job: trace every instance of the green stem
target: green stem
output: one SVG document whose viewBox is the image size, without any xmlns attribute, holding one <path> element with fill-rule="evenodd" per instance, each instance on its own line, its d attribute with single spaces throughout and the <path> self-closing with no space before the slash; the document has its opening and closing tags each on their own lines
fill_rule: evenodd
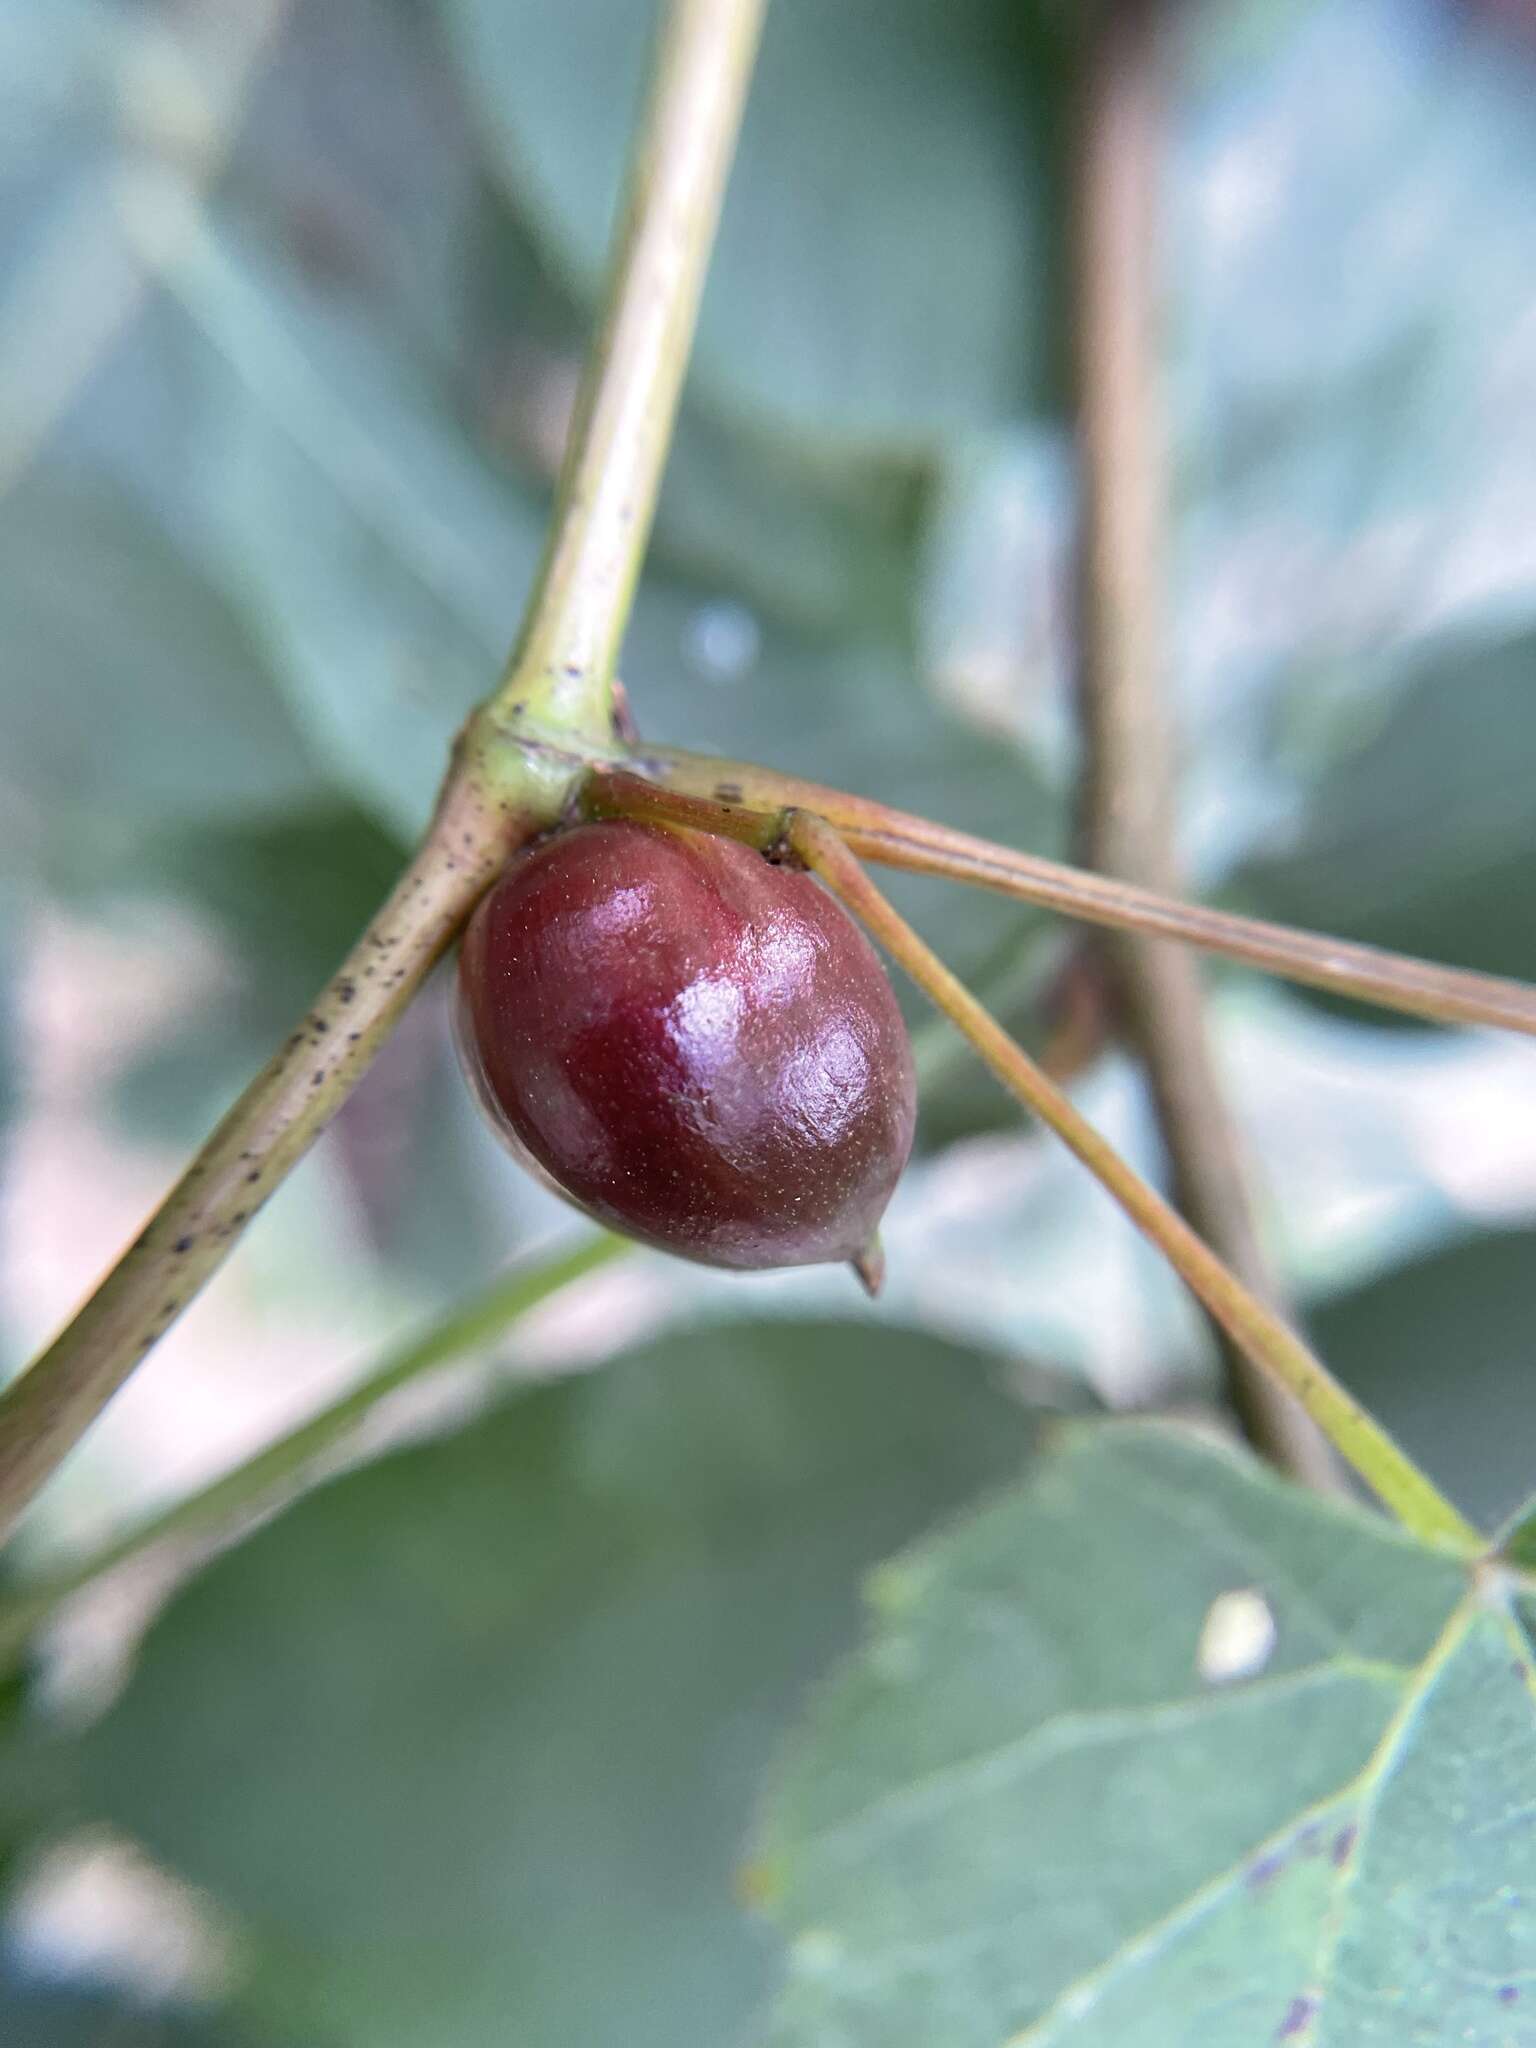
<svg viewBox="0 0 1536 2048">
<path fill-rule="evenodd" d="M 614 283 L 580 393 L 555 521 L 528 621 L 489 713 L 526 730 L 607 736 L 615 665 L 658 495 L 718 215 L 760 30 L 765 0 L 672 0 L 661 33 L 651 97 L 633 157 L 626 205 L 614 252 Z"/>
<path fill-rule="evenodd" d="M 1485 1541 L 1289 1327 L 1236 1277 L 1172 1207 L 1135 1172 L 924 943 L 880 892 L 830 824 L 804 813 L 790 812 L 781 827 L 781 844 L 824 881 L 971 1042 L 991 1070 L 1017 1100 L 1041 1118 L 1082 1161 L 1164 1256 L 1216 1322 L 1271 1381 L 1292 1397 L 1405 1527 L 1422 1538 L 1470 1553 L 1485 1549 Z"/>
<path fill-rule="evenodd" d="M 674 792 L 626 772 L 598 772 L 590 777 L 581 801 L 587 816 L 632 818 L 719 832 L 778 858 L 788 854 L 819 877 L 966 1037 L 1004 1087 L 1062 1138 L 1169 1262 L 1198 1300 L 1258 1368 L 1296 1400 L 1342 1456 L 1410 1531 L 1469 1553 L 1487 1548 L 1481 1536 L 1274 1312 L 1239 1280 L 1167 1202 L 1145 1182 L 904 921 L 860 865 L 840 831 L 823 818 L 793 805 L 776 814 L 742 804 L 734 781 L 730 798 Z"/>
<path fill-rule="evenodd" d="M 133 1245 L 56 1339 L 0 1397 L 0 1538 L 107 1403 L 238 1242 L 252 1217 L 338 1110 L 510 851 L 557 819 L 589 757 L 612 747 L 612 662 L 628 618 L 695 321 L 698 298 L 761 19 L 763 0 L 671 0 L 630 169 L 627 205 L 541 574 L 509 675 L 461 736 L 429 833 L 382 910 L 290 1038 L 229 1113 Z"/>
<path fill-rule="evenodd" d="M 11 1665 L 34 1629 L 61 1600 L 129 1560 L 165 1542 L 221 1532 L 295 1488 L 386 1398 L 422 1375 L 485 1348 L 533 1308 L 630 1249 L 625 1240 L 604 1235 L 535 1265 L 514 1269 L 379 1364 L 338 1399 L 228 1473 L 75 1562 L 33 1583 L 15 1586 L 0 1604 L 0 1672 Z"/>
<path fill-rule="evenodd" d="M 238 1243 L 250 1221 L 346 1099 L 430 970 L 444 954 L 512 843 L 537 826 L 534 814 L 499 816 L 466 777 L 452 783 L 426 839 L 390 897 L 289 1037 L 223 1119 L 148 1223 L 62 1332 L 0 1396 L 0 1535 L 7 1530 L 89 1425 Z"/>
<path fill-rule="evenodd" d="M 799 807 L 826 818 L 862 859 L 901 870 L 951 879 L 1110 929 L 1178 940 L 1269 974 L 1433 1021 L 1490 1026 L 1536 1037 L 1536 988 L 1526 983 L 1440 965 L 1183 901 L 1148 888 L 999 845 L 875 801 L 766 768 L 647 743 L 632 763 L 670 791 L 764 814 Z"/>
</svg>

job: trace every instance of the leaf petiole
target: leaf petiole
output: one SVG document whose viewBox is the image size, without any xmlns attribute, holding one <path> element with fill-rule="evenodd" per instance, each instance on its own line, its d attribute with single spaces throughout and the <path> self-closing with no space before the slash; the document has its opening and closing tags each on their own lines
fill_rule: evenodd
<svg viewBox="0 0 1536 2048">
<path fill-rule="evenodd" d="M 1104 927 L 1187 943 L 1272 975 L 1434 1021 L 1480 1025 L 1536 1036 L 1536 987 L 1504 978 L 1456 969 L 1183 901 L 1136 885 L 983 840 L 883 804 L 757 766 L 718 760 L 674 749 L 645 746 L 635 762 L 671 791 L 715 802 L 717 809 L 775 813 L 794 806 L 827 819 L 859 858 L 896 869 L 959 881 Z"/>
<path fill-rule="evenodd" d="M 1149 1186 L 938 959 L 876 887 L 834 828 L 809 813 L 791 812 L 783 829 L 782 844 L 831 889 L 965 1036 L 1013 1097 L 1041 1118 L 1087 1167 L 1170 1263 L 1203 1306 L 1257 1368 L 1295 1397 L 1337 1450 L 1406 1528 L 1426 1540 L 1447 1542 L 1471 1555 L 1485 1547 L 1483 1539 L 1291 1329 L 1238 1279 L 1166 1201 Z"/>
</svg>

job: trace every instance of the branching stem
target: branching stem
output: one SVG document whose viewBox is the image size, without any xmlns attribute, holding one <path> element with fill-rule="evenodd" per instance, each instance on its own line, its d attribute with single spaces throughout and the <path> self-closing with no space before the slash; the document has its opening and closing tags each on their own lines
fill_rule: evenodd
<svg viewBox="0 0 1536 2048">
<path fill-rule="evenodd" d="M 1477 1532 L 1280 1318 L 1236 1277 L 1166 1201 L 1144 1182 L 904 921 L 874 884 L 831 825 L 804 813 L 790 813 L 782 843 L 830 887 L 965 1036 L 1008 1091 L 1047 1124 L 1089 1169 L 1185 1281 L 1191 1292 L 1253 1364 L 1294 1399 L 1404 1526 L 1427 1540 L 1447 1542 L 1470 1554 L 1484 1547 Z"/>
<path fill-rule="evenodd" d="M 761 767 L 647 745 L 632 764 L 676 791 L 764 813 L 797 806 L 829 819 L 860 859 L 906 871 L 945 877 L 1114 930 L 1174 939 L 1269 974 L 1429 1020 L 1501 1028 L 1536 1038 L 1536 986 L 1503 978 L 1455 969 L 1182 901 L 1145 887 L 998 845 L 874 801 Z"/>
<path fill-rule="evenodd" d="M 1178 891 L 1176 736 L 1162 676 L 1162 545 L 1166 488 L 1156 336 L 1158 195 L 1162 170 L 1161 0 L 1104 0 L 1085 29 L 1082 91 L 1074 156 L 1073 338 L 1076 358 L 1079 515 L 1076 553 L 1078 701 L 1084 748 L 1078 831 L 1085 866 L 1173 893 Z M 1224 1097 L 1210 1039 L 1198 957 L 1165 941 L 1120 935 L 1105 943 L 1118 1018 L 1144 1066 L 1178 1209 L 1251 1291 L 1279 1304 L 1280 1287 L 1259 1233 L 1241 1137 Z M 1215 1325 L 1231 1403 L 1249 1439 L 1276 1465 L 1322 1490 L 1340 1490 L 1343 1476 L 1323 1439 L 1292 1398 L 1277 1389 Z"/>
<path fill-rule="evenodd" d="M 630 170 L 626 211 L 614 249 L 601 328 L 589 360 L 547 550 L 518 647 L 500 689 L 461 735 L 432 827 L 388 901 L 284 1046 L 231 1110 L 148 1225 L 70 1324 L 0 1398 L 0 1538 L 165 1330 L 238 1242 L 250 1219 L 335 1114 L 509 852 L 558 817 L 587 759 L 613 745 L 612 672 L 644 551 L 761 20 L 763 0 L 670 0 Z"/>
<path fill-rule="evenodd" d="M 490 713 L 521 730 L 606 732 L 610 726 L 614 669 L 650 529 L 766 0 L 673 0 L 663 23 L 648 114 L 637 139 L 613 261 L 616 280 L 580 391 L 555 520 L 527 620 Z"/>
<path fill-rule="evenodd" d="M 150 1221 L 61 1334 L 0 1397 L 0 1530 L 9 1524 L 240 1239 L 253 1216 L 341 1105 L 496 871 L 515 832 L 484 801 L 472 781 L 456 778 L 426 839 L 390 897 L 293 1033 L 228 1113 Z"/>
<path fill-rule="evenodd" d="M 383 909 L 282 1049 L 231 1111 L 144 1231 L 62 1334 L 0 1398 L 0 1535 L 4 1534 L 96 1414 L 233 1247 L 250 1220 L 343 1101 L 502 861 L 530 835 L 559 821 L 592 771 L 626 762 L 632 751 L 613 723 L 613 666 L 648 533 L 726 173 L 763 12 L 763 0 L 671 0 L 640 132 L 598 340 L 589 364 L 544 563 L 516 652 L 498 691 L 464 729 L 428 835 Z M 818 845 L 830 880 L 847 849 L 899 868 L 945 875 L 1113 928 L 1178 939 L 1287 977 L 1443 1021 L 1499 1025 L 1536 1036 L 1536 990 L 1246 920 L 994 845 L 855 797 L 767 771 L 648 747 L 634 754 L 654 802 L 687 795 L 703 801 L 708 826 L 762 844 L 787 808 L 823 815 L 843 838 Z M 1219 1317 L 1269 1349 L 1273 1371 L 1299 1394 L 1342 1450 L 1411 1525 L 1468 1541 L 1466 1526 L 1289 1334 L 1107 1149 L 1027 1061 L 960 989 L 950 1015 L 1014 1075 L 1009 1084 L 1045 1114 L 1115 1190 Z M 950 1003 L 944 971 L 897 919 L 888 929 Z M 852 862 L 875 920 L 895 915 Z"/>
</svg>

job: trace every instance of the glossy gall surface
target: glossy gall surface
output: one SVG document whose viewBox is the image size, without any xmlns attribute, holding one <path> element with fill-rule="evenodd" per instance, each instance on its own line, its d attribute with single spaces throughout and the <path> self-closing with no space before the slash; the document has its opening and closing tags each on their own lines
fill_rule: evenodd
<svg viewBox="0 0 1536 2048">
<path fill-rule="evenodd" d="M 884 968 L 859 927 L 808 875 L 774 866 L 746 846 L 699 832 L 607 821 L 570 829 L 517 856 L 475 911 L 459 962 L 460 1034 L 473 1081 L 494 1120 L 517 1149 L 594 1219 L 684 1257 L 712 1265 L 750 1269 L 857 1259 L 868 1246 L 912 1146 L 916 1082 L 905 1028 Z"/>
</svg>

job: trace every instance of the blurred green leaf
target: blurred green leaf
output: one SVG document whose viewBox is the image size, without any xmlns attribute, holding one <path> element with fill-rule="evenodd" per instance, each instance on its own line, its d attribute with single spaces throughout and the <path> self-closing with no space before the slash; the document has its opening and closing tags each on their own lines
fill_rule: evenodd
<svg viewBox="0 0 1536 2048">
<path fill-rule="evenodd" d="M 445 973 L 415 1004 L 333 1126 L 335 1150 L 343 1161 L 382 1274 L 395 1286 L 404 1278 L 425 1284 L 429 1299 L 444 1302 L 483 1285 L 488 1272 L 535 1245 L 581 1233 L 576 1213 L 537 1182 L 495 1137 L 464 1079 L 450 1029 L 451 974 Z"/>
<path fill-rule="evenodd" d="M 1536 634 L 1484 646 L 1451 645 L 1389 699 L 1378 717 L 1325 773 L 1311 797 L 1295 852 L 1253 864 L 1242 879 L 1243 892 L 1264 914 L 1458 965 L 1518 976 L 1536 976 L 1536 919 L 1521 913 L 1536 891 Z"/>
<path fill-rule="evenodd" d="M 21 983 L 21 954 L 17 908 L 18 893 L 13 882 L 0 881 L 0 1133 L 5 1131 L 20 1101 L 17 999 Z M 0 1153 L 0 1201 L 4 1198 L 5 1169 L 4 1155 Z"/>
<path fill-rule="evenodd" d="M 535 500 L 497 476 L 459 431 L 444 392 L 388 335 L 314 307 L 262 253 L 230 234 L 201 241 L 171 279 L 204 425 L 200 544 L 244 597 L 297 715 L 334 771 L 382 819 L 414 834 L 426 816 L 458 724 L 500 669 L 542 541 L 543 521 Z"/>
<path fill-rule="evenodd" d="M 1373 1519 L 1316 1501 L 1233 1456 L 1163 1428 L 1076 1428 L 1034 1478 L 952 1532 L 899 1558 L 875 1578 L 872 1642 L 814 1706 L 773 1798 L 758 1881 L 792 1936 L 790 1977 L 765 2036 L 777 2043 L 996 2048 L 1004 2039 L 1074 2048 L 1239 2048 L 1294 2039 L 1359 2048 L 1523 2040 L 1536 1921 L 1536 1837 L 1524 1822 L 1536 1793 L 1536 1701 L 1530 1640 L 1499 1600 L 1473 1601 L 1458 1566 Z"/>
<path fill-rule="evenodd" d="M 189 1139 L 197 1137 L 273 1052 L 385 897 L 405 862 L 403 848 L 356 807 L 338 801 L 283 812 L 247 826 L 211 823 L 197 830 L 154 835 L 134 870 L 133 882 L 195 903 L 228 946 L 235 970 L 235 987 L 202 1003 L 193 1019 L 135 1059 L 116 1089 L 116 1106 L 134 1122 Z"/>
<path fill-rule="evenodd" d="M 911 612 L 916 574 L 915 542 L 927 512 L 922 472 L 896 463 L 813 461 L 775 437 L 720 427 L 696 408 L 684 412 L 669 456 L 657 516 L 652 558 L 666 570 L 725 587 L 803 631 L 856 633 Z"/>
<path fill-rule="evenodd" d="M 70 1731 L 62 1731 L 38 1704 L 30 1671 L 23 1667 L 0 1672 L 0 1913 L 18 1877 L 24 1874 L 35 1855 L 66 1833 L 78 1819 L 77 1784 L 78 1752 Z M 0 2039 L 9 2048 L 27 2038 L 10 2032 L 8 1997 L 15 1995 L 16 1985 L 8 1978 L 6 1945 L 0 1929 Z"/>
<path fill-rule="evenodd" d="M 287 288 L 333 318 L 389 331 L 404 349 L 451 381 L 466 371 L 472 298 L 485 287 L 490 252 L 479 231 L 491 199 L 475 134 L 428 9 L 386 0 L 288 0 L 264 62 L 251 82 L 219 195 L 220 215 L 241 239 L 259 242 L 283 271 Z"/>
<path fill-rule="evenodd" d="M 104 1991 L 46 1981 L 29 1981 L 0 1972 L 0 2036 L 9 2048 L 242 2048 L 248 2037 L 230 2033 L 221 2023 L 122 1999 Z"/>
<path fill-rule="evenodd" d="M 218 744 L 241 746 L 260 769 L 249 726 L 267 703 L 368 799 L 415 830 L 441 774 L 453 728 L 439 701 L 417 704 L 419 675 L 447 670 L 450 707 L 482 693 L 508 645 L 543 524 L 533 507 L 505 506 L 431 424 L 453 414 L 464 247 L 483 192 L 452 81 L 412 15 L 379 0 L 304 0 L 283 15 L 215 201 L 188 220 L 178 210 L 180 168 L 156 157 L 167 85 L 178 80 L 199 116 L 204 85 L 216 100 L 222 44 L 165 20 L 91 9 L 85 56 L 35 40 L 19 99 L 75 139 L 80 183 L 69 207 L 0 168 L 0 184 L 21 213 L 36 271 L 94 302 L 121 269 L 133 279 L 120 325 L 102 324 L 100 360 L 85 360 L 51 439 L 36 456 L 41 490 L 61 475 L 87 502 L 42 539 L 91 538 L 90 504 L 104 495 L 121 513 L 110 539 L 140 552 L 116 574 L 75 552 L 45 563 L 56 611 L 121 611 L 129 653 L 174 657 L 198 620 L 195 585 L 206 585 L 230 620 L 237 648 L 202 645 L 197 710 L 214 733 L 213 759 L 176 738 L 199 722 L 135 688 L 77 632 L 44 667 L 63 681 L 48 701 L 79 710 L 85 733 L 102 726 L 101 771 L 127 806 L 169 790 L 222 816 Z M 102 693 L 157 752 L 145 763 L 88 706 L 98 667 Z M 303 749 L 307 789 L 291 777 L 280 793 L 290 801 L 325 788 Z M 6 339 L 45 370 L 33 322 Z M 482 536 L 470 572 L 456 534 L 467 526 Z M 362 567 L 366 608 L 346 611 Z M 393 718 L 359 730 L 381 699 Z M 37 538 L 16 573 L 34 579 Z M 191 579 L 195 596 L 183 600 L 171 577 Z M 474 571 L 492 562 L 490 593 Z M 37 523 L 16 508 L 24 538 Z"/>
<path fill-rule="evenodd" d="M 1389 1271 L 1362 1288 L 1318 1306 L 1308 1317 L 1311 1336 L 1330 1365 L 1462 1508 L 1491 1528 L 1536 1486 L 1536 1441 L 1530 1427 L 1529 1365 L 1536 1322 L 1536 1232 L 1525 1230 L 1478 1236 Z"/>
<path fill-rule="evenodd" d="M 994 1389 L 978 1355 L 906 1333 L 796 1324 L 693 1333 L 629 1356 L 597 1378 L 537 1389 L 451 1439 L 399 1454 L 323 1489 L 205 1572 L 155 1625 L 127 1694 L 86 1742 L 85 1771 L 101 1813 L 246 1917 L 262 1963 L 250 1999 L 309 2042 L 458 2045 L 607 2038 L 668 2045 L 722 2041 L 767 1981 L 769 1946 L 732 1901 L 733 1876 L 757 1779 L 803 1686 L 850 1637 L 860 1572 L 977 1489 L 1016 1470 L 1031 1440 L 1027 1414 Z"/>
<path fill-rule="evenodd" d="M 37 226 L 63 195 L 67 206 L 71 178 L 83 162 L 93 162 L 100 145 L 101 86 L 100 67 L 106 13 L 97 0 L 55 0 L 47 6 L 12 5 L 0 12 L 0 226 L 0 290 L 9 291 L 37 252 Z"/>
<path fill-rule="evenodd" d="M 1060 64 L 1028 11 L 997 0 L 965 0 L 938 11 L 921 0 L 780 1 L 770 11 L 703 307 L 696 356 L 698 386 L 756 419 L 787 423 L 802 435 L 908 448 L 1042 404 L 1053 390 L 1054 123 Z M 440 0 L 469 93 L 478 103 L 506 185 L 583 292 L 596 291 L 656 9 L 626 0 L 578 0 L 559 8 L 494 0 Z"/>
<path fill-rule="evenodd" d="M 1022 1132 L 1028 1127 L 1021 1111 L 953 1025 L 928 1005 L 914 1026 L 913 1043 L 919 1086 L 918 1146 L 930 1152 L 965 1138 L 1004 1129 Z M 1049 1051 L 1057 1032 L 1064 994 L 1063 975 L 1073 955 L 1061 929 L 1037 920 L 1023 919 L 1006 927 L 992 957 L 969 971 L 969 985 L 999 1023 L 1037 1060 Z"/>
<path fill-rule="evenodd" d="M 315 787 L 312 766 L 246 624 L 223 596 L 112 485 L 53 472 L 24 479 L 0 503 L 0 605 L 6 624 L 3 838 L 41 860 L 51 875 L 68 877 L 121 868 L 150 826 L 254 815 L 305 796 Z"/>
<path fill-rule="evenodd" d="M 389 343 L 430 373 L 475 442 L 504 446 L 544 478 L 587 339 L 590 312 L 552 271 L 521 217 L 487 182 L 479 133 L 467 117 L 441 47 L 423 20 L 375 0 L 311 1 L 295 9 L 241 131 L 226 192 L 235 249 L 260 245 L 269 263 L 264 290 L 301 320 L 320 316 Z M 706 577 L 720 577 L 801 623 L 844 622 L 881 604 L 910 558 L 912 477 L 890 465 L 854 465 L 732 430 L 690 405 L 684 411 L 669 462 L 656 536 L 657 559 Z M 392 110 L 388 124 L 374 117 L 380 103 Z"/>
<path fill-rule="evenodd" d="M 1525 336 L 1536 283 L 1536 247 L 1527 228 L 1536 199 L 1536 131 L 1529 120 L 1530 74 L 1463 0 L 1246 0 L 1239 8 L 1178 10 L 1169 56 L 1173 122 L 1167 239 L 1176 463 L 1172 675 L 1179 679 L 1186 731 L 1199 738 L 1186 785 L 1186 817 L 1209 869 L 1229 866 L 1291 820 L 1305 827 L 1312 782 L 1331 771 L 1327 748 L 1268 746 L 1277 716 L 1294 739 L 1327 698 L 1368 718 L 1436 662 L 1452 698 L 1462 660 L 1481 676 L 1479 650 L 1528 631 L 1536 617 L 1536 358 Z M 1435 834 L 1440 795 L 1432 765 L 1392 822 Z M 1365 858 L 1366 916 L 1390 855 Z M 1348 873 L 1333 885 L 1347 921 Z"/>
<path fill-rule="evenodd" d="M 50 1796 L 38 1797 L 38 1787 L 46 1780 L 52 1790 L 52 1774 L 37 1769 L 41 1750 L 35 1727 L 29 1720 L 28 1681 L 24 1672 L 12 1671 L 0 1676 L 0 1895 L 5 1888 L 19 1860 L 43 1829 L 45 1815 L 54 1804 Z"/>
<path fill-rule="evenodd" d="M 251 992 L 263 1007 L 262 1025 L 290 1017 L 376 910 L 406 860 L 403 845 L 355 807 L 337 800 L 276 815 L 244 829 L 232 825 L 154 841 L 151 854 L 157 874 L 191 881 L 203 905 L 241 952 L 273 963 L 260 988 Z"/>
<path fill-rule="evenodd" d="M 853 631 L 911 610 L 916 547 L 927 515 L 929 475 L 925 466 L 796 442 L 716 417 L 697 401 L 684 399 L 669 452 L 649 554 L 652 566 L 727 588 L 793 627 Z M 466 378 L 467 412 L 478 438 L 546 484 L 553 475 L 588 336 L 591 312 L 558 283 L 520 215 L 504 200 L 481 208 L 470 258 L 470 367 Z"/>
</svg>

